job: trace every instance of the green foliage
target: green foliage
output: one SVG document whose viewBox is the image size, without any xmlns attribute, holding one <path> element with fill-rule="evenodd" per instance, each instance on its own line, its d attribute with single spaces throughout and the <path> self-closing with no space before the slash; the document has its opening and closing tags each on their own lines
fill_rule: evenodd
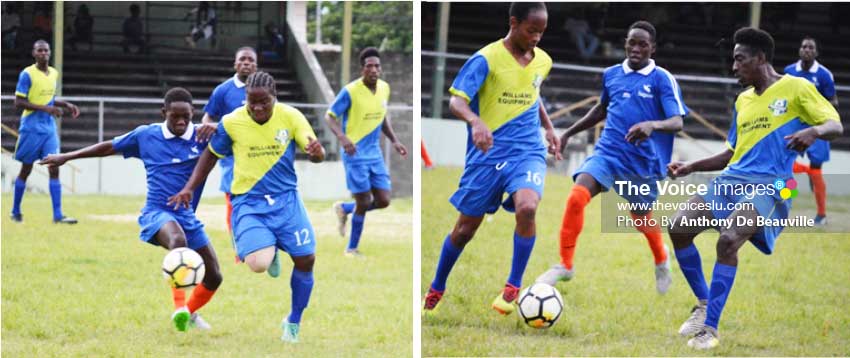
<svg viewBox="0 0 850 358">
<path fill-rule="evenodd" d="M 383 2 L 372 1 L 368 2 L 354 2 L 352 18 L 352 46 L 356 50 L 370 46 L 379 47 L 384 43 L 384 50 L 408 53 L 412 53 L 413 37 L 412 2 L 405 1 L 393 2 Z M 323 1 L 321 5 L 323 9 L 322 22 L 322 42 L 327 43 L 342 44 L 343 10 L 344 2 L 337 2 Z M 315 42 L 315 36 L 316 22 L 315 9 L 317 2 L 311 0 L 308 4 L 308 41 Z"/>
</svg>

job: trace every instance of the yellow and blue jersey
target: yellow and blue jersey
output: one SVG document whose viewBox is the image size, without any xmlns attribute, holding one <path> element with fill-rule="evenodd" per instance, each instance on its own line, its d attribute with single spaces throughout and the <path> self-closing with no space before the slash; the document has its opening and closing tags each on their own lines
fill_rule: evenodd
<svg viewBox="0 0 850 358">
<path fill-rule="evenodd" d="M 390 86 L 384 81 L 379 79 L 376 84 L 376 89 L 374 93 L 367 87 L 361 77 L 345 86 L 339 93 L 329 109 L 327 114 L 341 121 L 342 131 L 356 147 L 357 151 L 353 156 L 345 153 L 343 148 L 339 148 L 344 163 L 353 164 L 383 160 L 383 155 L 380 146 L 380 139 L 381 127 L 387 112 L 387 108 L 390 96 Z"/>
<path fill-rule="evenodd" d="M 240 81 L 235 74 L 232 78 L 218 85 L 214 90 L 204 108 L 204 112 L 215 118 L 221 120 L 223 116 L 232 112 L 238 108 L 244 106 L 246 101 L 246 92 L 245 88 L 246 84 Z M 233 157 L 227 156 L 218 161 L 222 171 L 222 177 L 220 185 L 220 191 L 227 193 L 231 190 L 229 186 L 232 181 L 232 177 Z"/>
<path fill-rule="evenodd" d="M 735 103 L 734 114 L 726 144 L 734 153 L 723 173 L 758 180 L 764 179 L 770 182 L 775 179 L 786 179 L 792 177 L 792 165 L 798 153 L 786 147 L 788 142 L 784 137 L 811 126 L 820 125 L 830 120 L 839 121 L 839 115 L 835 109 L 817 90 L 813 84 L 802 78 L 785 75 L 769 87 L 760 95 L 756 94 L 753 88 L 749 88 L 738 96 Z"/>
<path fill-rule="evenodd" d="M 15 96 L 24 98 L 32 104 L 46 106 L 52 106 L 55 101 L 55 97 L 58 75 L 58 71 L 49 66 L 47 75 L 38 68 L 36 63 L 24 69 L 20 74 L 15 92 Z M 22 114 L 19 132 L 46 133 L 54 133 L 56 129 L 55 121 L 52 115 L 43 111 L 37 111 L 25 109 Z"/>
<path fill-rule="evenodd" d="M 209 147 L 212 153 L 220 158 L 232 155 L 234 159 L 233 178 L 230 188 L 232 194 L 267 195 L 281 193 L 296 189 L 297 179 L 294 166 L 295 152 L 295 144 L 303 150 L 311 138 L 316 138 L 315 133 L 302 113 L 290 106 L 275 102 L 271 118 L 262 125 L 254 121 L 244 106 L 224 116 L 210 142 Z"/>
<path fill-rule="evenodd" d="M 466 61 L 454 81 L 449 91 L 452 95 L 461 97 L 468 101 L 471 108 L 493 133 L 493 145 L 486 154 L 482 152 L 472 143 L 471 129 L 469 126 L 466 159 L 466 165 L 477 164 L 494 164 L 509 160 L 520 160 L 528 156 L 537 156 L 545 158 L 546 150 L 540 131 L 540 86 L 547 77 L 552 67 L 552 58 L 540 48 L 534 47 L 534 59 L 524 67 L 519 64 L 500 39 L 482 48 Z"/>
</svg>

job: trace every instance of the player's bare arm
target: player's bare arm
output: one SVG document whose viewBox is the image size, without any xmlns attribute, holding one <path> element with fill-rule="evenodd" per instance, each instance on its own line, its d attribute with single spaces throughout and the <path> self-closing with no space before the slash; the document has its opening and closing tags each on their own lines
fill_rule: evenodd
<svg viewBox="0 0 850 358">
<path fill-rule="evenodd" d="M 196 142 L 205 142 L 209 140 L 215 132 L 217 128 L 217 123 L 215 118 L 208 113 L 205 113 L 202 119 L 202 125 L 196 128 L 196 135 L 195 133 Z"/>
<path fill-rule="evenodd" d="M 690 162 L 675 161 L 668 164 L 668 175 L 673 179 L 685 176 L 691 173 L 695 172 L 714 171 L 724 169 L 735 152 L 727 148 L 727 149 L 710 157 Z"/>
<path fill-rule="evenodd" d="M 391 122 L 390 116 L 391 115 L 387 114 L 382 124 L 382 128 L 381 129 L 384 135 L 389 139 L 397 153 L 406 159 L 408 153 L 406 148 L 398 139 L 393 129 Z"/>
<path fill-rule="evenodd" d="M 62 107 L 67 109 L 71 111 L 72 118 L 76 119 L 80 114 L 80 112 L 77 106 L 70 102 L 58 100 L 54 100 L 55 106 Z"/>
<path fill-rule="evenodd" d="M 53 154 L 49 155 L 40 161 L 39 164 L 48 166 L 49 168 L 58 167 L 71 160 L 83 158 L 96 157 L 106 157 L 117 153 L 114 149 L 111 139 L 109 140 L 74 151 L 66 153 Z"/>
<path fill-rule="evenodd" d="M 168 199 L 167 205 L 171 206 L 173 205 L 175 210 L 182 206 L 186 208 L 190 208 L 194 190 L 202 183 L 205 181 L 210 172 L 214 167 L 218 160 L 217 156 L 213 154 L 208 147 L 200 156 L 193 172 L 189 179 L 181 191 L 170 197 Z"/>
<path fill-rule="evenodd" d="M 351 141 L 344 133 L 339 122 L 338 122 L 336 118 L 328 114 L 325 115 L 325 120 L 331 130 L 337 138 L 340 144 L 343 148 L 346 154 L 350 155 L 354 155 L 356 152 L 356 147 Z"/>
<path fill-rule="evenodd" d="M 469 106 L 469 103 L 463 97 L 457 96 L 451 96 L 449 107 L 453 114 L 467 122 L 472 128 L 472 136 L 474 145 L 480 150 L 485 153 L 493 146 L 493 136 L 491 131 L 487 127 L 478 115 L 475 114 Z"/>
<path fill-rule="evenodd" d="M 41 111 L 46 112 L 56 117 L 61 117 L 63 113 L 62 109 L 58 106 L 37 105 L 30 102 L 25 98 L 23 97 L 16 96 L 14 104 L 16 109 L 24 109 L 36 111 Z"/>
<path fill-rule="evenodd" d="M 788 140 L 786 148 L 800 152 L 805 151 L 816 139 L 831 140 L 839 136 L 843 133 L 843 126 L 839 121 L 829 120 L 826 123 L 801 130 L 791 135 L 785 136 L 784 139 Z"/>
<path fill-rule="evenodd" d="M 325 157 L 325 150 L 319 141 L 312 137 L 308 137 L 308 143 L 305 147 L 305 152 L 309 155 L 309 160 L 314 163 L 319 163 L 323 161 Z"/>
<path fill-rule="evenodd" d="M 580 119 L 568 128 L 562 136 L 561 135 L 560 142 L 565 145 L 571 136 L 580 133 L 594 126 L 605 119 L 607 115 L 607 109 L 608 103 L 600 102 L 593 107 Z"/>
<path fill-rule="evenodd" d="M 545 130 L 545 137 L 549 145 L 548 148 L 548 153 L 554 155 L 556 160 L 562 160 L 561 147 L 561 142 L 557 135 L 555 134 L 554 127 L 551 121 L 545 108 L 542 104 L 539 107 L 539 114 L 541 119 L 541 123 Z"/>
<path fill-rule="evenodd" d="M 657 131 L 669 133 L 674 133 L 680 131 L 683 126 L 683 120 L 681 116 L 677 115 L 661 121 L 646 121 L 635 124 L 629 130 L 625 137 L 626 141 L 634 144 L 638 144 L 644 140 L 648 139 L 652 132 Z"/>
</svg>

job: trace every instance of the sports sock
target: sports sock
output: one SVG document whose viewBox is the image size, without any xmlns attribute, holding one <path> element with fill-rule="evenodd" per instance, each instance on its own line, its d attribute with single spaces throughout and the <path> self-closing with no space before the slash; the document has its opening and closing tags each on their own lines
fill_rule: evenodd
<svg viewBox="0 0 850 358">
<path fill-rule="evenodd" d="M 522 278 L 535 242 L 536 236 L 527 237 L 521 237 L 515 231 L 514 235 L 513 246 L 513 254 L 510 274 L 507 282 L 516 287 L 522 287 Z"/>
<path fill-rule="evenodd" d="M 713 272 L 710 293 L 706 316 L 705 324 L 717 329 L 721 314 L 729 294 L 733 285 L 737 267 L 716 263 Z"/>
<path fill-rule="evenodd" d="M 442 293 L 445 289 L 447 278 L 453 267 L 463 250 L 463 248 L 457 248 L 452 244 L 449 233 L 445 239 L 442 248 L 434 279 L 431 284 L 431 288 Z"/>
<path fill-rule="evenodd" d="M 795 173 L 807 173 L 810 171 L 810 167 L 806 165 L 798 163 L 799 162 L 795 162 L 793 163 L 792 172 Z"/>
<path fill-rule="evenodd" d="M 708 288 L 704 276 L 701 264 L 701 260 L 698 249 L 692 244 L 684 249 L 676 250 L 674 251 L 681 270 L 697 299 L 703 301 L 709 299 Z"/>
<path fill-rule="evenodd" d="M 225 193 L 226 205 L 226 219 L 227 227 L 229 235 L 233 236 L 232 225 L 232 211 L 231 194 L 229 193 Z"/>
<path fill-rule="evenodd" d="M 314 283 L 312 272 L 303 272 L 293 268 L 292 275 L 290 281 L 290 285 L 292 293 L 292 309 L 287 319 L 288 323 L 300 323 L 302 314 L 304 310 L 308 305 L 311 293 Z"/>
<path fill-rule="evenodd" d="M 584 220 L 584 209 L 591 199 L 590 191 L 582 185 L 574 185 L 568 198 L 562 220 L 562 224 L 560 232 L 560 253 L 562 264 L 568 269 L 572 269 L 573 263 L 573 258 L 578 237 L 582 229 Z"/>
<path fill-rule="evenodd" d="M 63 216 L 61 206 L 61 182 L 57 179 L 49 179 L 49 190 L 52 201 L 53 215 L 54 220 L 60 220 Z"/>
<path fill-rule="evenodd" d="M 20 206 L 22 201 L 22 198 L 25 192 L 26 186 L 26 182 L 20 179 L 21 178 L 16 178 L 14 186 L 14 194 L 12 214 L 17 215 L 21 214 Z"/>
<path fill-rule="evenodd" d="M 664 243 L 660 227 L 657 222 L 654 226 L 645 225 L 652 217 L 652 213 L 650 212 L 645 215 L 641 216 L 630 213 L 632 218 L 636 220 L 641 219 L 642 225 L 636 225 L 636 229 L 642 233 L 643 233 L 647 240 L 654 257 L 655 263 L 657 265 L 667 260 L 667 253 L 664 247 Z"/>
<path fill-rule="evenodd" d="M 358 247 L 365 219 L 365 216 L 354 214 L 352 217 L 351 224 L 352 222 L 351 228 L 350 241 L 348 246 L 348 250 L 355 249 Z"/>
<path fill-rule="evenodd" d="M 172 296 L 175 308 L 176 309 L 178 309 L 185 306 L 186 304 L 185 295 L 185 291 L 181 289 L 173 288 L 172 289 Z"/>
<path fill-rule="evenodd" d="M 424 144 L 424 140 L 421 143 L 421 158 L 425 166 L 425 168 L 431 168 L 433 167 L 433 163 L 428 153 Z"/>
<path fill-rule="evenodd" d="M 214 290 L 210 290 L 202 283 L 194 288 L 192 292 L 191 296 L 188 302 L 187 306 L 191 314 L 195 312 L 209 302 L 212 297 L 216 291 Z"/>
<path fill-rule="evenodd" d="M 349 214 L 353 212 L 355 208 L 356 204 L 355 202 L 344 202 L 346 203 L 342 203 L 342 208 L 345 214 Z"/>
<path fill-rule="evenodd" d="M 812 183 L 815 198 L 817 206 L 817 215 L 822 216 L 826 216 L 826 187 L 825 182 L 823 178 L 821 169 L 811 169 L 809 172 L 809 177 Z"/>
</svg>

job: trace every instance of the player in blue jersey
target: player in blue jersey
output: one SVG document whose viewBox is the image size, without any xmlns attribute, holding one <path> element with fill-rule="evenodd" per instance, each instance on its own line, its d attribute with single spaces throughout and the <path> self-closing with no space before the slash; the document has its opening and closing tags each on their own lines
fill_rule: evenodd
<svg viewBox="0 0 850 358">
<path fill-rule="evenodd" d="M 698 349 L 710 349 L 719 345 L 718 327 L 719 319 L 734 282 L 738 265 L 738 250 L 748 241 L 765 254 L 772 254 L 776 240 L 785 225 L 780 220 L 787 218 L 791 205 L 791 192 L 784 182 L 793 178 L 792 165 L 798 153 L 804 151 L 818 139 L 830 140 L 840 135 L 843 129 L 837 112 L 809 81 L 788 75 L 782 76 L 776 73 L 771 63 L 774 51 L 774 40 L 768 33 L 754 28 L 741 28 L 734 34 L 733 71 L 741 84 L 748 88 L 736 98 L 733 118 L 727 139 L 727 149 L 713 156 L 685 163 L 675 162 L 668 166 L 670 177 L 677 178 L 696 172 L 723 170 L 721 174 L 710 182 L 706 195 L 695 195 L 689 199 L 690 210 L 679 210 L 673 218 L 669 232 L 680 268 L 698 301 L 690 317 L 679 329 L 681 336 L 694 336 L 688 342 L 689 346 Z M 693 240 L 701 232 L 710 228 L 702 226 L 705 220 L 728 219 L 734 224 L 716 228 L 720 233 L 716 246 L 717 258 L 709 288 L 703 275 L 701 258 Z"/>
<path fill-rule="evenodd" d="M 294 162 L 296 146 L 308 154 L 311 161 L 317 163 L 323 161 L 325 152 L 305 117 L 296 109 L 276 101 L 275 78 L 264 72 L 256 72 L 246 79 L 246 105 L 224 116 L 206 149 L 202 153 L 194 172 L 182 190 L 168 199 L 170 204 L 189 207 L 196 189 L 205 179 L 219 158 L 230 156 L 234 157 L 233 178 L 230 188 L 233 196 L 233 208 L 232 219 L 237 253 L 253 272 L 267 272 L 276 260 L 278 248 L 287 252 L 294 263 L 290 284 L 292 291 L 291 312 L 282 322 L 282 340 L 293 343 L 297 342 L 302 313 L 308 304 L 314 281 L 312 271 L 315 259 L 315 234 L 298 191 Z"/>
<path fill-rule="evenodd" d="M 37 63 L 26 68 L 20 73 L 15 93 L 15 107 L 23 110 L 19 127 L 19 136 L 16 145 L 14 158 L 22 163 L 19 174 L 15 181 L 11 219 L 16 222 L 23 222 L 21 204 L 26 188 L 26 182 L 31 172 L 34 162 L 50 154 L 59 153 L 59 141 L 55 121 L 63 115 L 63 108 L 69 110 L 73 118 L 77 118 L 81 112 L 73 103 L 55 99 L 58 75 L 58 71 L 48 65 L 51 53 L 50 46 L 45 40 L 38 40 L 33 44 L 32 55 Z M 49 190 L 52 202 L 54 223 L 77 224 L 77 219 L 64 216 L 61 207 L 61 186 L 58 167 L 49 167 Z"/>
<path fill-rule="evenodd" d="M 182 289 L 172 289 L 172 297 L 176 308 L 171 320 L 179 331 L 186 331 L 190 326 L 207 330 L 211 327 L 196 312 L 209 302 L 222 281 L 216 253 L 195 213 L 202 186 L 198 190 L 195 201 L 187 208 L 172 208 L 167 205 L 169 195 L 183 187 L 191 174 L 204 145 L 196 141 L 197 130 L 203 126 L 214 126 L 209 124 L 196 126 L 191 123 L 192 113 L 192 97 L 188 91 L 180 87 L 169 90 L 166 94 L 162 111 L 165 122 L 139 126 L 131 132 L 97 144 L 69 153 L 50 155 L 40 162 L 50 168 L 57 168 L 70 160 L 93 157 L 103 157 L 120 153 L 126 158 L 134 157 L 141 159 L 145 167 L 147 184 L 147 198 L 138 221 L 141 227 L 140 240 L 170 250 L 180 247 L 187 247 L 199 253 L 203 259 L 206 269 L 202 283 L 194 288 L 188 302 Z"/>
<path fill-rule="evenodd" d="M 397 138 L 392 127 L 387 110 L 390 94 L 390 86 L 380 78 L 381 72 L 380 53 L 373 47 L 368 47 L 360 52 L 361 77 L 345 86 L 340 92 L 325 116 L 326 122 L 339 140 L 348 189 L 354 196 L 355 202 L 336 202 L 333 207 L 338 217 L 340 235 L 345 236 L 345 226 L 348 215 L 353 213 L 350 240 L 344 254 L 350 257 L 361 256 L 358 246 L 367 211 L 385 208 L 390 205 L 391 189 L 390 176 L 385 164 L 380 146 L 380 135 L 382 131 L 397 152 L 405 158 L 408 150 Z"/>
<path fill-rule="evenodd" d="M 682 100 L 680 88 L 671 73 L 655 64 L 651 58 L 656 48 L 656 32 L 653 25 L 645 21 L 637 21 L 630 26 L 625 42 L 627 58 L 623 63 L 609 67 L 603 72 L 603 88 L 599 102 L 585 116 L 568 128 L 561 138 L 563 144 L 572 136 L 588 129 L 605 120 L 605 127 L 592 155 L 572 174 L 575 183 L 567 200 L 560 232 L 560 261 L 536 280 L 553 285 L 557 282 L 570 280 L 574 277 L 573 257 L 578 237 L 584 224 L 584 210 L 593 196 L 613 188 L 615 181 L 626 181 L 633 185 L 647 184 L 652 190 L 649 195 L 628 195 L 627 191 L 617 193 L 631 203 L 651 204 L 657 198 L 656 181 L 663 180 L 671 157 L 674 133 L 681 130 L 688 109 Z M 666 293 L 672 281 L 667 249 L 659 226 L 650 225 L 651 209 L 633 209 L 630 214 L 637 224 L 636 229 L 643 233 L 653 254 L 657 292 Z"/>
<path fill-rule="evenodd" d="M 203 123 L 216 123 L 225 115 L 245 105 L 245 82 L 249 76 L 257 71 L 257 53 L 252 47 L 241 47 L 235 52 L 234 68 L 236 72 L 233 77 L 222 83 L 215 88 L 204 109 Z M 220 189 L 225 194 L 226 208 L 226 219 L 228 231 L 232 236 L 232 227 L 231 218 L 232 208 L 230 190 L 230 184 L 232 180 L 232 172 L 233 158 L 229 156 L 222 158 L 219 162 L 222 174 Z M 206 141 L 213 135 L 213 131 L 198 132 L 199 140 Z M 279 274 L 279 271 L 272 270 L 269 274 Z"/>
<path fill-rule="evenodd" d="M 506 37 L 484 47 L 466 61 L 451 86 L 450 110 L 468 123 L 468 138 L 465 167 L 457 190 L 449 200 L 459 212 L 459 217 L 451 233 L 445 237 L 435 275 L 424 301 L 423 313 L 432 315 L 443 295 L 448 275 L 466 245 L 472 239 L 486 213 L 495 213 L 500 205 L 510 212 L 515 212 L 516 226 L 513 235 L 513 256 L 510 273 L 503 290 L 492 303 L 492 308 L 504 315 L 513 312 L 524 272 L 534 244 L 536 235 L 535 214 L 543 193 L 547 150 L 540 133 L 541 123 L 545 129 L 549 152 L 560 158 L 560 144 L 541 101 L 540 86 L 551 70 L 552 60 L 546 52 L 536 47 L 547 27 L 548 13 L 544 3 L 517 2 L 510 5 L 509 31 Z M 504 193 L 509 195 L 503 200 Z"/>
<path fill-rule="evenodd" d="M 814 84 L 820 94 L 830 102 L 834 107 L 838 108 L 838 101 L 835 91 L 835 85 L 832 73 L 815 59 L 818 57 L 818 49 L 816 39 L 807 37 L 802 40 L 799 52 L 800 60 L 785 67 L 785 73 L 793 76 L 805 78 Z M 806 150 L 805 154 L 809 159 L 809 166 L 795 162 L 793 170 L 795 174 L 803 172 L 808 174 L 817 205 L 817 214 L 815 218 L 815 225 L 826 225 L 826 184 L 822 175 L 822 165 L 830 158 L 830 145 L 828 141 L 818 139 Z"/>
</svg>

